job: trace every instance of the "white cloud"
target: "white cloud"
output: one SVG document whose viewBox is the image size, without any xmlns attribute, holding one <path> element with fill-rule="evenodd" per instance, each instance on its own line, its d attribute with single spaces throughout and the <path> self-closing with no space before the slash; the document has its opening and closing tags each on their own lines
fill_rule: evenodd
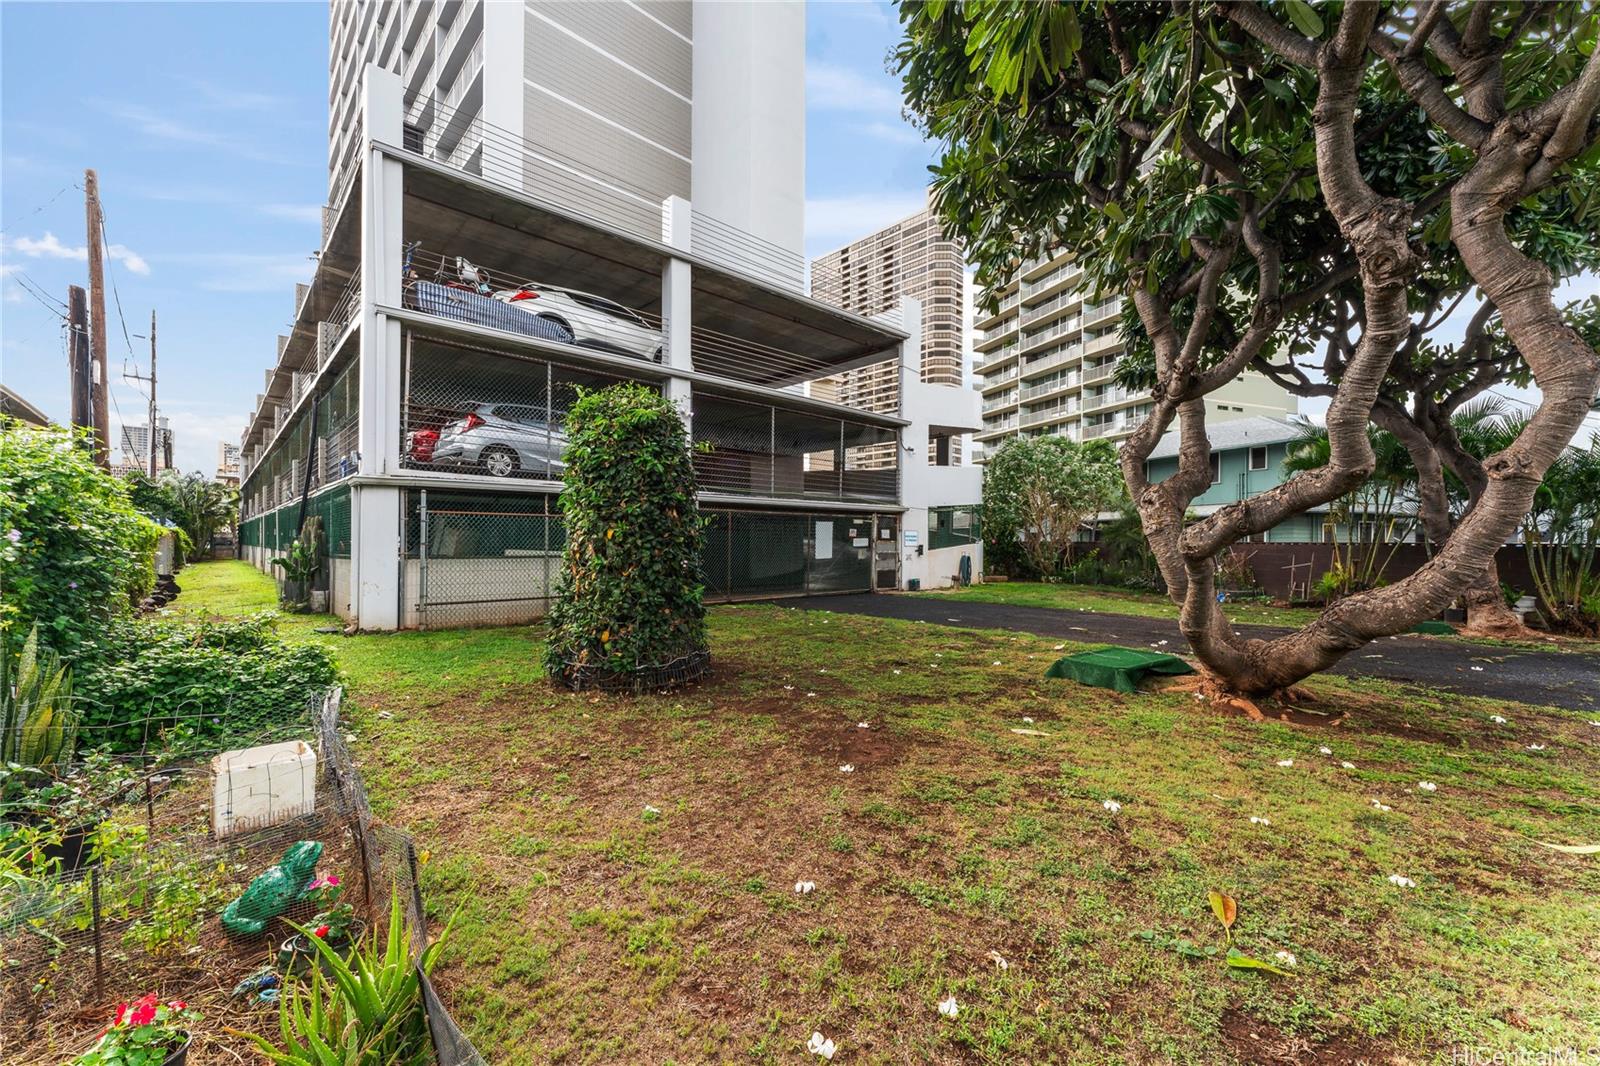
<svg viewBox="0 0 1600 1066">
<path fill-rule="evenodd" d="M 806 65 L 806 90 L 808 106 L 826 110 L 887 113 L 898 115 L 903 106 L 898 88 L 886 74 L 878 78 L 870 78 L 855 70 L 824 62 L 811 62 Z"/>
<path fill-rule="evenodd" d="M 88 261 L 87 246 L 66 245 L 49 230 L 40 238 L 18 237 L 5 242 L 4 250 L 32 258 L 37 258 Z M 106 247 L 106 254 L 110 260 L 122 262 L 127 269 L 135 274 L 146 275 L 150 274 L 150 266 L 145 258 L 124 245 L 113 244 Z"/>
<path fill-rule="evenodd" d="M 305 253 L 191 253 L 163 257 L 163 261 L 189 266 L 197 278 L 196 287 L 205 291 L 241 293 L 291 291 L 293 283 L 308 281 L 314 268 L 311 258 Z"/>
<path fill-rule="evenodd" d="M 865 135 L 890 144 L 911 147 L 921 147 L 927 142 L 917 128 L 906 122 L 894 122 L 874 121 L 857 125 L 854 129 Z"/>
<path fill-rule="evenodd" d="M 824 246 L 823 250 L 863 237 L 920 211 L 926 206 L 926 192 L 919 189 L 900 193 L 866 194 L 806 200 L 805 230 L 808 246 Z"/>
<path fill-rule="evenodd" d="M 268 216 L 295 222 L 310 223 L 314 222 L 320 225 L 324 208 L 319 204 L 264 204 L 259 207 L 260 212 Z"/>
<path fill-rule="evenodd" d="M 147 138 L 214 148 L 253 161 L 278 163 L 293 162 L 281 153 L 275 153 L 248 140 L 232 137 L 210 130 L 194 126 L 141 105 L 115 101 L 97 100 L 90 102 L 92 106 L 130 125 L 135 133 Z"/>
</svg>

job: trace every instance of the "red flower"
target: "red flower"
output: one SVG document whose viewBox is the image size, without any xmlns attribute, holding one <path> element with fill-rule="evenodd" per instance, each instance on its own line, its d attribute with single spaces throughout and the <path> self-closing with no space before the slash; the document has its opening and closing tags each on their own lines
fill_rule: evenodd
<svg viewBox="0 0 1600 1066">
<path fill-rule="evenodd" d="M 114 1024 L 119 1026 L 125 1024 L 129 1008 L 129 1004 L 125 1002 L 118 1005 L 115 1016 Z"/>
<path fill-rule="evenodd" d="M 169 1001 L 168 1006 L 171 1010 L 178 1011 L 186 1009 L 187 1005 L 185 1001 L 180 1000 Z"/>
<path fill-rule="evenodd" d="M 330 875 L 325 878 L 326 885 L 330 887 L 337 887 L 340 883 L 340 878 L 336 875 Z"/>
<path fill-rule="evenodd" d="M 134 1006 L 130 1020 L 131 1024 L 136 1027 L 150 1024 L 154 1020 L 159 1002 L 155 994 L 151 993 L 140 999 Z"/>
<path fill-rule="evenodd" d="M 319 938 L 326 938 L 330 930 L 328 925 L 324 924 L 316 928 L 314 935 Z"/>
</svg>

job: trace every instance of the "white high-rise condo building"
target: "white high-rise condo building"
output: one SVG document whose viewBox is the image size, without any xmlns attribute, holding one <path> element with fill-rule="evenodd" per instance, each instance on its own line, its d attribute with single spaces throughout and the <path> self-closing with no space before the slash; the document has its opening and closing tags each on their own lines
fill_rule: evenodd
<svg viewBox="0 0 1600 1066">
<path fill-rule="evenodd" d="M 1117 362 L 1126 349 L 1120 330 L 1123 300 L 1119 295 L 1097 300 L 1083 286 L 1083 274 L 1070 253 L 1063 252 L 1026 261 L 1011 275 L 988 285 L 1000 301 L 995 312 L 979 311 L 975 325 L 980 332 L 975 342 L 977 387 L 982 395 L 982 430 L 974 439 L 988 452 L 1012 436 L 1055 434 L 1081 441 L 1103 438 L 1118 442 L 1132 432 L 1152 409 L 1149 392 L 1121 388 L 1113 381 Z M 1279 417 L 1297 412 L 1297 400 L 1263 375 L 1248 371 L 1207 398 L 1209 421 L 1264 415 Z"/>
<path fill-rule="evenodd" d="M 708 600 L 938 584 L 983 561 L 969 517 L 981 485 L 975 469 L 928 465 L 928 442 L 977 429 L 977 398 L 968 389 L 923 383 L 922 310 L 904 295 L 890 307 L 850 310 L 807 295 L 804 232 L 804 6 L 797 3 L 650 2 L 466 2 L 361 4 L 337 0 L 331 6 L 329 201 L 314 279 L 297 290 L 293 328 L 279 343 L 241 442 L 242 553 L 261 567 L 312 528 L 326 563 L 318 577 L 329 608 L 368 629 L 527 620 L 546 610 L 564 543 L 560 514 L 566 415 L 580 392 L 629 381 L 659 390 L 678 405 L 689 426 L 706 529 L 703 572 Z M 810 383 L 885 362 L 900 379 L 899 403 L 878 410 L 811 395 Z"/>
</svg>

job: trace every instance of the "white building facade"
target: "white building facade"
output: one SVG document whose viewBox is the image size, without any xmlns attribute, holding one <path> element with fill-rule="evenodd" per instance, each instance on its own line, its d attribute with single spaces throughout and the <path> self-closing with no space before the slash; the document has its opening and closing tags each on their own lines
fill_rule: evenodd
<svg viewBox="0 0 1600 1066">
<path fill-rule="evenodd" d="M 1119 295 L 1096 301 L 1083 285 L 1083 273 L 1068 252 L 1027 260 L 1015 274 L 990 287 L 1000 300 L 995 312 L 978 312 L 975 339 L 977 388 L 982 396 L 982 428 L 974 440 L 989 453 L 1010 437 L 1057 434 L 1079 442 L 1103 438 L 1117 443 L 1132 433 L 1152 409 L 1149 393 L 1121 388 L 1114 381 L 1117 362 L 1127 349 L 1119 329 L 1124 300 Z M 1248 371 L 1207 398 L 1208 422 L 1258 416 L 1281 417 L 1297 412 L 1296 398 L 1262 375 Z"/>
<path fill-rule="evenodd" d="M 296 292 L 296 312 L 242 440 L 243 554 L 264 569 L 315 516 L 327 565 L 318 580 L 330 609 L 367 629 L 528 621 L 547 609 L 563 545 L 559 506 L 564 415 L 581 391 L 632 380 L 660 390 L 679 405 L 690 427 L 707 530 L 704 566 L 708 600 L 897 588 L 926 572 L 928 507 L 977 497 L 946 479 L 901 476 L 908 465 L 921 465 L 930 424 L 977 423 L 972 391 L 948 387 L 927 410 L 866 411 L 805 396 L 806 382 L 887 359 L 915 367 L 916 339 L 903 310 L 872 320 L 805 296 L 803 147 L 803 9 L 799 4 L 498 4 L 476 0 L 443 23 L 442 5 L 335 5 L 329 209 L 315 278 Z M 909 456 L 885 470 L 860 459 L 902 441 Z M 371 52 L 352 108 L 350 62 Z M 584 22 L 591 7 L 617 17 Z M 609 37 L 620 18 L 636 31 Z"/>
</svg>

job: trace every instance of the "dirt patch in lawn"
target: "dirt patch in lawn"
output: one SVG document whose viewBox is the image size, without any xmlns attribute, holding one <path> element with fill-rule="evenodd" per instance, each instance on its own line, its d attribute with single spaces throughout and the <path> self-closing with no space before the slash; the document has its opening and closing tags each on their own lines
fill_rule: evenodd
<svg viewBox="0 0 1600 1066">
<path fill-rule="evenodd" d="M 1397 1056 L 1378 1045 L 1353 1036 L 1341 1035 L 1319 1043 L 1304 1035 L 1284 1033 L 1237 1010 L 1230 1010 L 1223 1013 L 1221 1031 L 1225 1043 L 1241 1062 L 1255 1066 L 1303 1066 L 1387 1066 L 1398 1063 L 1410 1063 L 1410 1059 Z"/>
</svg>

